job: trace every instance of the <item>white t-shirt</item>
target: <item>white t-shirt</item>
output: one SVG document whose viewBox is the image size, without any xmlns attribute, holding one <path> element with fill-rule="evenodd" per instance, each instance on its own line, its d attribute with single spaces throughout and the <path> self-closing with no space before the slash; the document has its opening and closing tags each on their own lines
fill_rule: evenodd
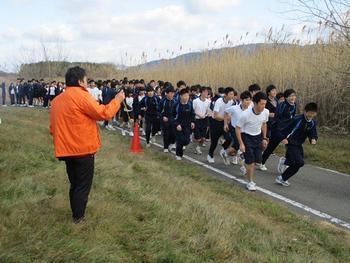
<svg viewBox="0 0 350 263">
<path fill-rule="evenodd" d="M 50 86 L 49 91 L 49 95 L 54 96 L 55 96 L 55 91 L 56 87 L 54 86 Z"/>
<path fill-rule="evenodd" d="M 241 117 L 243 113 L 244 112 L 252 108 L 251 107 L 250 105 L 246 110 L 243 110 L 243 107 L 240 107 L 243 105 L 239 104 L 241 105 L 234 105 L 230 107 L 225 110 L 226 113 L 230 114 L 231 118 L 231 125 L 235 128 Z"/>
<path fill-rule="evenodd" d="M 198 119 L 202 119 L 208 116 L 210 107 L 210 101 L 207 99 L 204 100 L 206 101 L 202 101 L 200 98 L 196 98 L 198 99 L 193 100 L 193 108 L 195 112 L 196 116 L 195 118 Z"/>
<path fill-rule="evenodd" d="M 226 103 L 224 102 L 224 98 L 220 98 L 216 100 L 215 105 L 213 111 L 214 112 L 216 112 L 218 117 L 224 118 L 224 116 L 225 110 L 235 104 L 233 100 L 231 100 Z"/>
<path fill-rule="evenodd" d="M 260 134 L 261 134 L 261 130 L 262 124 L 267 122 L 269 117 L 269 110 L 265 109 L 259 114 L 255 114 L 253 108 L 251 108 L 244 111 L 241 115 L 240 119 L 238 122 L 236 126 L 237 126 L 241 128 L 241 132 L 244 133 L 248 134 L 252 136 L 256 136 Z"/>
<path fill-rule="evenodd" d="M 134 101 L 133 97 L 126 97 L 125 102 L 126 100 L 126 105 L 131 108 L 129 110 L 126 106 L 125 111 L 127 112 L 131 112 L 133 109 L 133 99 Z"/>
<path fill-rule="evenodd" d="M 88 88 L 88 91 L 96 101 L 100 101 L 101 100 L 102 102 L 102 91 L 96 87 L 94 88 Z"/>
</svg>

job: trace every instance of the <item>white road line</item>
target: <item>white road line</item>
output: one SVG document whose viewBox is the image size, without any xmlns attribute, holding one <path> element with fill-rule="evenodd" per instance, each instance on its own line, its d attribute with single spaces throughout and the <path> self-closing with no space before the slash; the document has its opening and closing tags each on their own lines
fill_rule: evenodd
<svg viewBox="0 0 350 263">
<path fill-rule="evenodd" d="M 337 225 L 341 226 L 350 230 L 350 223 L 344 221 L 328 214 L 317 210 L 298 202 L 264 188 L 256 186 L 257 190 L 267 195 L 275 198 L 307 212 L 329 221 Z M 185 155 L 182 157 L 189 161 L 206 168 L 221 175 L 231 179 L 241 184 L 245 185 L 249 182 L 246 181 L 214 167 L 210 165 L 197 160 L 189 156 Z M 156 143 L 151 144 L 163 149 L 163 145 Z M 145 142 L 145 137 L 144 139 L 141 135 L 140 138 Z M 124 130 L 121 128 L 117 127 L 118 130 Z M 130 131 L 125 130 L 127 134 Z"/>
</svg>

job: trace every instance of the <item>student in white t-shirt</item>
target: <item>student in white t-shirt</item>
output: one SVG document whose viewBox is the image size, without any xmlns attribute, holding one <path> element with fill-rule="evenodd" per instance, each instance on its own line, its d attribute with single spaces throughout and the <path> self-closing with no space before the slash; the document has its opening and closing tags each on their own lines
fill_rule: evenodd
<svg viewBox="0 0 350 263">
<path fill-rule="evenodd" d="M 240 94 L 240 104 L 232 106 L 225 110 L 226 117 L 224 121 L 225 122 L 224 126 L 224 130 L 229 132 L 232 140 L 231 145 L 234 150 L 233 154 L 232 163 L 236 165 L 237 163 L 238 165 L 239 155 L 241 154 L 239 150 L 239 144 L 238 139 L 237 139 L 235 130 L 236 126 L 240 119 L 242 115 L 247 109 L 251 108 L 252 98 L 251 94 L 249 91 L 245 91 Z"/>
<path fill-rule="evenodd" d="M 209 92 L 207 87 L 201 87 L 200 90 L 200 94 L 199 98 L 193 100 L 193 107 L 195 114 L 195 121 L 194 138 L 195 140 L 198 144 L 195 151 L 198 155 L 202 154 L 201 147 L 205 141 L 208 129 L 209 121 L 208 117 L 210 113 L 210 101 L 208 98 L 208 92 Z"/>
<path fill-rule="evenodd" d="M 234 88 L 230 87 L 225 88 L 225 93 L 224 97 L 216 100 L 213 111 L 212 119 L 210 123 L 210 127 L 211 143 L 208 156 L 207 157 L 207 161 L 210 163 L 215 163 L 214 156 L 214 152 L 217 146 L 220 137 L 224 135 L 225 141 L 222 145 L 223 149 L 222 148 L 219 155 L 223 158 L 225 165 L 229 165 L 228 156 L 226 150 L 230 145 L 231 141 L 230 137 L 228 133 L 224 131 L 224 126 L 225 110 L 234 104 L 233 97 L 234 99 Z"/>
<path fill-rule="evenodd" d="M 97 86 L 96 88 L 96 84 L 94 80 L 90 80 L 89 83 L 89 85 L 87 89 L 88 91 L 91 95 L 97 102 L 101 102 L 102 100 L 102 92 Z"/>
<path fill-rule="evenodd" d="M 256 191 L 256 185 L 253 180 L 253 177 L 255 165 L 261 163 L 262 159 L 262 151 L 266 148 L 268 143 L 267 132 L 267 124 L 269 116 L 269 111 L 265 108 L 267 101 L 267 95 L 262 92 L 258 92 L 253 96 L 254 107 L 245 111 L 241 116 L 239 121 L 236 126 L 236 135 L 240 145 L 240 151 L 244 154 L 245 162 L 247 166 L 247 171 L 248 183 L 246 187 L 250 191 Z"/>
</svg>

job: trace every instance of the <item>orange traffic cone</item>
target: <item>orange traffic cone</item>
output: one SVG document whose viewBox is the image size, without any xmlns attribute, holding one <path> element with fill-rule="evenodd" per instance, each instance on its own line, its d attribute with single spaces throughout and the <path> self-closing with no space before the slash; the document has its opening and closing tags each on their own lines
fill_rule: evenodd
<svg viewBox="0 0 350 263">
<path fill-rule="evenodd" d="M 132 142 L 130 150 L 133 153 L 142 153 L 143 151 L 140 143 L 139 130 L 139 124 L 136 122 L 134 126 L 134 135 L 132 139 Z"/>
</svg>

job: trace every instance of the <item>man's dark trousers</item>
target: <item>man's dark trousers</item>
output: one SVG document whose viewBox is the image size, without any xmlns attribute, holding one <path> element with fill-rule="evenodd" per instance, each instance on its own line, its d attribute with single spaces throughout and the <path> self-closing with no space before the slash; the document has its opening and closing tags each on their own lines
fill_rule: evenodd
<svg viewBox="0 0 350 263">
<path fill-rule="evenodd" d="M 84 218 L 87 203 L 89 194 L 91 189 L 94 171 L 94 155 L 90 155 L 76 158 L 74 157 L 63 158 L 66 164 L 66 169 L 70 183 L 71 184 L 69 194 L 73 220 L 77 221 Z"/>
</svg>

